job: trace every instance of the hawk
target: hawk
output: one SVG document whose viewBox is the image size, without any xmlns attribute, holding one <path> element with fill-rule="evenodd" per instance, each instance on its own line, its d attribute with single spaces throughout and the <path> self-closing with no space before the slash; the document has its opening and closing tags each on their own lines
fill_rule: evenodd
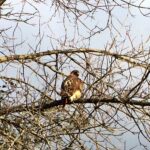
<svg viewBox="0 0 150 150">
<path fill-rule="evenodd" d="M 79 71 L 77 70 L 73 70 L 67 78 L 62 82 L 61 89 L 61 98 L 64 103 L 64 105 L 70 101 L 72 102 L 77 100 L 81 98 L 83 89 L 83 82 L 79 77 Z"/>
</svg>

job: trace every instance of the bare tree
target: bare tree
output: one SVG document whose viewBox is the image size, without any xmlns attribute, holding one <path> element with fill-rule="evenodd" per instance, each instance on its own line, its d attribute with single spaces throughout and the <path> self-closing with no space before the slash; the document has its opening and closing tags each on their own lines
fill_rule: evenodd
<svg viewBox="0 0 150 150">
<path fill-rule="evenodd" d="M 132 19 L 136 16 L 135 12 L 144 18 L 149 20 L 150 8 L 147 4 L 146 0 L 139 1 L 111 0 L 90 0 L 86 1 L 82 0 L 56 0 L 10 1 L 0 1 L 0 82 L 0 148 L 6 150 L 19 149 L 40 149 L 45 150 L 50 149 L 54 150 L 89 149 L 116 149 L 149 149 L 150 135 L 150 115 L 149 75 L 150 71 L 149 60 L 150 55 L 149 50 L 150 39 L 148 35 L 137 42 L 134 39 L 132 31 L 134 25 L 128 24 L 128 19 Z M 60 84 L 72 69 L 78 69 L 80 72 L 80 77 L 84 82 L 84 90 L 82 98 L 74 102 L 69 102 L 64 108 L 60 96 Z M 137 142 L 130 143 L 132 137 Z"/>
</svg>

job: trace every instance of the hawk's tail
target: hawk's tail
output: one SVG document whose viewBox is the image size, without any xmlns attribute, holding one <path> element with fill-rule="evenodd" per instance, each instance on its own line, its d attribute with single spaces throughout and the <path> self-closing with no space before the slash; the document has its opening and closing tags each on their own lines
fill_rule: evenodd
<svg viewBox="0 0 150 150">
<path fill-rule="evenodd" d="M 64 108 L 65 106 L 68 102 L 68 96 L 64 96 L 61 98 L 63 105 Z"/>
</svg>

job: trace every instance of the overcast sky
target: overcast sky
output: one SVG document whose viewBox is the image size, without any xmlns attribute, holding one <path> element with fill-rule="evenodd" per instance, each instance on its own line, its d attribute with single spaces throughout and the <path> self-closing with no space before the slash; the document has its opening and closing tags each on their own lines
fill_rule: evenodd
<svg viewBox="0 0 150 150">
<path fill-rule="evenodd" d="M 80 37 L 77 33 L 77 30 L 74 29 L 75 23 L 73 20 L 70 22 L 66 19 L 66 23 L 65 30 L 62 23 L 63 19 L 63 15 L 62 15 L 61 11 L 59 12 L 50 20 L 52 12 L 54 14 L 54 7 L 50 9 L 49 5 L 41 4 L 37 6 L 40 14 L 40 19 L 36 17 L 29 22 L 34 25 L 32 26 L 22 23 L 18 23 L 18 27 L 15 31 L 15 36 L 18 40 L 15 42 L 20 42 L 25 41 L 24 48 L 25 48 L 24 52 L 29 50 L 28 44 L 34 47 L 38 43 L 39 39 L 35 37 L 39 31 L 38 25 L 34 26 L 40 22 L 41 26 L 40 34 L 44 37 L 40 49 L 45 50 L 52 49 L 49 36 L 54 38 L 53 43 L 54 48 L 60 48 L 60 46 L 56 40 L 63 43 L 65 41 L 65 37 L 67 36 L 67 40 L 65 44 L 70 45 L 77 44 L 77 47 L 85 47 L 87 42 L 86 40 L 82 41 L 82 37 L 86 37 L 90 36 L 87 33 L 89 32 L 84 26 L 79 23 L 79 31 Z M 131 46 L 127 37 L 126 33 L 129 33 L 133 41 L 133 45 L 138 46 L 142 40 L 146 40 L 149 36 L 150 26 L 150 17 L 143 17 L 140 12 L 137 8 L 131 8 L 129 13 L 128 9 L 125 9 L 117 7 L 111 12 L 113 17 L 112 21 L 114 25 L 120 33 L 117 32 L 113 29 L 112 35 L 108 29 L 100 33 L 95 34 L 91 39 L 90 43 L 90 47 L 102 49 L 106 46 L 108 42 L 111 43 L 113 38 L 116 38 L 117 41 L 122 41 L 127 38 L 125 46 Z M 94 19 L 81 18 L 84 23 L 90 28 L 92 29 L 96 26 L 103 28 L 105 27 L 107 22 L 108 16 L 104 11 L 99 11 L 95 13 Z M 9 27 L 15 27 L 16 23 L 4 20 L 6 21 L 2 22 L 1 20 L 0 26 Z M 31 6 L 25 5 L 24 11 L 30 12 L 35 10 Z M 18 7 L 14 7 L 16 8 L 12 11 L 21 11 L 20 3 L 16 3 Z M 142 6 L 146 6 L 150 5 L 150 2 L 147 0 Z M 18 48 L 17 52 L 22 54 L 23 50 L 19 49 Z M 8 32 L 9 35 L 14 33 Z M 143 11 L 144 13 L 147 11 Z M 38 16 L 39 14 L 35 14 Z M 69 18 L 73 19 L 73 17 Z M 131 17 L 130 12 L 132 15 Z"/>
</svg>

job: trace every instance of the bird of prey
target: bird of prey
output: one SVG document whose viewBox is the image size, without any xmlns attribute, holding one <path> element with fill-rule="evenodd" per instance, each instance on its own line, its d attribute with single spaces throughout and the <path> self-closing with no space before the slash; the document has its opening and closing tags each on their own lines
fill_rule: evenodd
<svg viewBox="0 0 150 150">
<path fill-rule="evenodd" d="M 70 75 L 66 77 L 66 79 L 62 82 L 61 89 L 61 98 L 63 102 L 63 103 L 65 107 L 65 104 L 69 102 L 73 102 L 81 98 L 83 89 L 83 82 L 79 77 L 79 71 L 77 70 L 73 70 L 70 74 Z"/>
</svg>

